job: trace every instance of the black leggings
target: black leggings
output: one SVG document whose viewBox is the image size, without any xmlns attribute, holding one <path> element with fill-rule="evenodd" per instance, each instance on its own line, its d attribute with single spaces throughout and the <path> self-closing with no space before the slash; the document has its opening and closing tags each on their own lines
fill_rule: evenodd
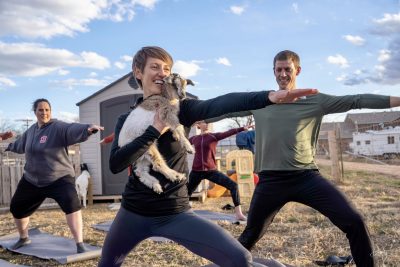
<svg viewBox="0 0 400 267">
<path fill-rule="evenodd" d="M 320 175 L 319 171 L 313 170 L 301 170 L 303 171 L 267 172 L 261 172 L 259 175 L 259 182 L 256 187 L 250 206 L 246 228 L 239 238 L 240 243 L 250 250 L 255 244 L 265 233 L 268 227 L 272 222 L 275 216 L 284 205 L 291 201 L 301 203 L 315 209 L 330 219 L 332 223 L 345 233 L 349 241 L 352 255 L 357 266 L 367 267 L 374 266 L 373 250 L 368 230 L 361 216 L 341 192 L 332 184 Z"/>
<path fill-rule="evenodd" d="M 192 252 L 217 264 L 224 267 L 248 267 L 252 266 L 252 255 L 232 236 L 227 231 L 216 224 L 198 216 L 192 210 L 173 215 L 153 217 L 146 217 L 127 210 L 121 207 L 116 216 L 107 235 L 103 246 L 101 259 L 98 265 L 100 267 L 116 267 L 121 265 L 128 254 L 133 249 L 143 240 L 152 236 L 158 236 L 167 238 L 185 247 Z"/>
<path fill-rule="evenodd" d="M 192 171 L 189 176 L 188 189 L 188 193 L 190 197 L 193 192 L 197 187 L 203 179 L 206 179 L 226 188 L 230 191 L 234 205 L 235 207 L 240 205 L 240 198 L 238 190 L 238 186 L 236 182 L 235 182 L 227 176 L 220 172 L 216 170 L 212 170 L 208 171 Z"/>
</svg>

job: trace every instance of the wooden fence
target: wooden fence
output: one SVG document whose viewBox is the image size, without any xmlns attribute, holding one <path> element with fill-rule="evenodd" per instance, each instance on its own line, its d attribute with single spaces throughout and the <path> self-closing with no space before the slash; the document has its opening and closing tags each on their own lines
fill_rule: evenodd
<svg viewBox="0 0 400 267">
<path fill-rule="evenodd" d="M 22 176 L 23 172 L 23 165 L 0 165 L 0 205 L 9 205 L 12 197 L 16 189 L 18 183 Z"/>
</svg>

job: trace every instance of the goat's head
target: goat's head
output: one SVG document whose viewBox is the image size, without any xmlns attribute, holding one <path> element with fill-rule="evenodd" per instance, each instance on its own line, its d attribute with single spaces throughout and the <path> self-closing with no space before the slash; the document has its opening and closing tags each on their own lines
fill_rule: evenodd
<svg viewBox="0 0 400 267">
<path fill-rule="evenodd" d="M 82 163 L 81 165 L 80 163 L 80 167 L 81 171 L 86 171 L 84 170 L 88 171 L 88 167 L 86 163 Z"/>
<path fill-rule="evenodd" d="M 172 74 L 164 78 L 164 84 L 163 93 L 162 93 L 166 98 L 171 99 L 184 99 L 186 96 L 186 85 L 190 85 L 194 86 L 194 84 L 190 79 L 186 79 L 182 77 L 178 74 L 176 73 L 172 73 Z"/>
</svg>

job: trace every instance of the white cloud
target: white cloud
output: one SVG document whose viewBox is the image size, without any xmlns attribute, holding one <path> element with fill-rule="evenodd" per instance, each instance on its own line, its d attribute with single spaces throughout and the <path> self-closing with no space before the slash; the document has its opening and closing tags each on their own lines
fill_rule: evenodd
<svg viewBox="0 0 400 267">
<path fill-rule="evenodd" d="M 127 65 L 123 62 L 118 61 L 114 63 L 114 66 L 118 68 L 119 69 L 124 69 L 126 66 Z"/>
<path fill-rule="evenodd" d="M 1 77 L 0 75 L 0 86 L 15 87 L 16 85 L 16 83 L 10 79 L 9 79 L 5 77 Z"/>
<path fill-rule="evenodd" d="M 89 77 L 96 77 L 99 75 L 95 72 L 91 72 L 89 75 Z"/>
<path fill-rule="evenodd" d="M 62 87 L 70 89 L 72 89 L 77 86 L 86 86 L 103 87 L 110 83 L 109 82 L 105 80 L 101 80 L 92 78 L 82 79 L 78 79 L 70 78 L 72 79 L 60 80 L 56 80 L 50 81 L 50 84 L 55 87 Z"/>
<path fill-rule="evenodd" d="M 178 73 L 184 77 L 187 78 L 191 77 L 196 76 L 199 70 L 201 70 L 201 68 L 197 63 L 193 61 L 189 62 L 182 61 L 178 61 L 174 64 L 173 69 L 173 71 Z"/>
<path fill-rule="evenodd" d="M 133 59 L 132 56 L 127 55 L 123 55 L 122 57 L 121 55 L 121 59 L 126 62 L 132 62 Z"/>
<path fill-rule="evenodd" d="M 330 56 L 327 58 L 327 62 L 331 64 L 338 65 L 342 68 L 346 68 L 350 66 L 349 65 L 348 62 L 346 58 L 339 54 L 334 55 L 336 56 Z"/>
<path fill-rule="evenodd" d="M 374 20 L 375 28 L 372 29 L 371 32 L 378 35 L 387 35 L 396 34 L 400 33 L 400 13 L 396 14 L 389 14 L 385 13 L 383 18 Z"/>
<path fill-rule="evenodd" d="M 57 115 L 57 119 L 67 122 L 79 122 L 79 116 L 78 114 L 64 111 L 59 111 Z"/>
<path fill-rule="evenodd" d="M 126 62 L 131 62 L 132 60 L 132 56 L 124 55 L 120 57 L 121 60 L 120 61 L 116 61 L 113 65 L 119 69 L 125 69 L 126 65 L 127 65 Z"/>
<path fill-rule="evenodd" d="M 365 39 L 363 39 L 363 38 L 359 36 L 349 35 L 344 35 L 343 38 L 354 45 L 359 46 L 361 46 L 365 44 Z"/>
<path fill-rule="evenodd" d="M 378 60 L 380 62 L 384 62 L 390 60 L 391 56 L 391 51 L 387 50 L 388 49 L 384 49 L 379 51 Z"/>
<path fill-rule="evenodd" d="M 67 67 L 77 67 L 99 69 L 109 68 L 110 64 L 107 58 L 101 56 L 94 52 L 90 52 L 84 51 L 79 54 L 75 54 L 65 49 L 57 49 L 49 48 L 41 44 L 35 43 L 5 43 L 0 41 L 0 74 L 8 74 L 24 76 L 37 76 L 44 75 L 57 70 Z"/>
<path fill-rule="evenodd" d="M 59 69 L 58 72 L 59 75 L 64 76 L 69 74 L 70 72 L 70 71 L 62 69 Z"/>
<path fill-rule="evenodd" d="M 230 59 L 225 58 L 227 57 L 222 57 L 217 59 L 216 58 L 216 62 L 219 64 L 227 66 L 231 66 L 231 64 L 229 60 Z"/>
<path fill-rule="evenodd" d="M 231 6 L 230 9 L 231 13 L 235 14 L 236 15 L 241 15 L 245 10 L 245 6 Z"/>
<path fill-rule="evenodd" d="M 141 6 L 148 9 L 152 9 L 158 0 L 75 0 L 61 1 L 47 0 L 25 1 L 0 1 L 0 36 L 4 35 L 13 36 L 20 36 L 28 38 L 43 38 L 48 39 L 54 36 L 60 35 L 73 36 L 79 32 L 85 32 L 89 31 L 88 24 L 94 20 L 108 20 L 117 21 L 132 20 L 135 15 L 135 11 L 136 6 Z"/>
<path fill-rule="evenodd" d="M 373 20 L 373 28 L 369 31 L 373 34 L 383 36 L 388 39 L 389 45 L 384 49 L 380 50 L 377 56 L 377 63 L 370 72 L 366 71 L 358 75 L 349 77 L 347 76 L 341 77 L 340 81 L 347 85 L 357 85 L 367 83 L 372 83 L 394 85 L 400 84 L 400 13 L 396 14 L 384 14 L 382 18 Z"/>
<path fill-rule="evenodd" d="M 298 3 L 293 3 L 292 5 L 292 9 L 293 9 L 295 13 L 299 13 L 299 10 Z"/>
</svg>

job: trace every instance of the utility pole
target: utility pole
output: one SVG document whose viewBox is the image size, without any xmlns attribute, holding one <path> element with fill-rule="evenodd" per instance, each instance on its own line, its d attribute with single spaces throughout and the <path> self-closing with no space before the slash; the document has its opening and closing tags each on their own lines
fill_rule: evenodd
<svg viewBox="0 0 400 267">
<path fill-rule="evenodd" d="M 18 119 L 15 121 L 21 121 L 25 123 L 26 125 L 25 124 L 26 127 L 26 131 L 29 127 L 29 123 L 33 121 L 33 119 L 25 118 L 27 119 Z"/>
</svg>

